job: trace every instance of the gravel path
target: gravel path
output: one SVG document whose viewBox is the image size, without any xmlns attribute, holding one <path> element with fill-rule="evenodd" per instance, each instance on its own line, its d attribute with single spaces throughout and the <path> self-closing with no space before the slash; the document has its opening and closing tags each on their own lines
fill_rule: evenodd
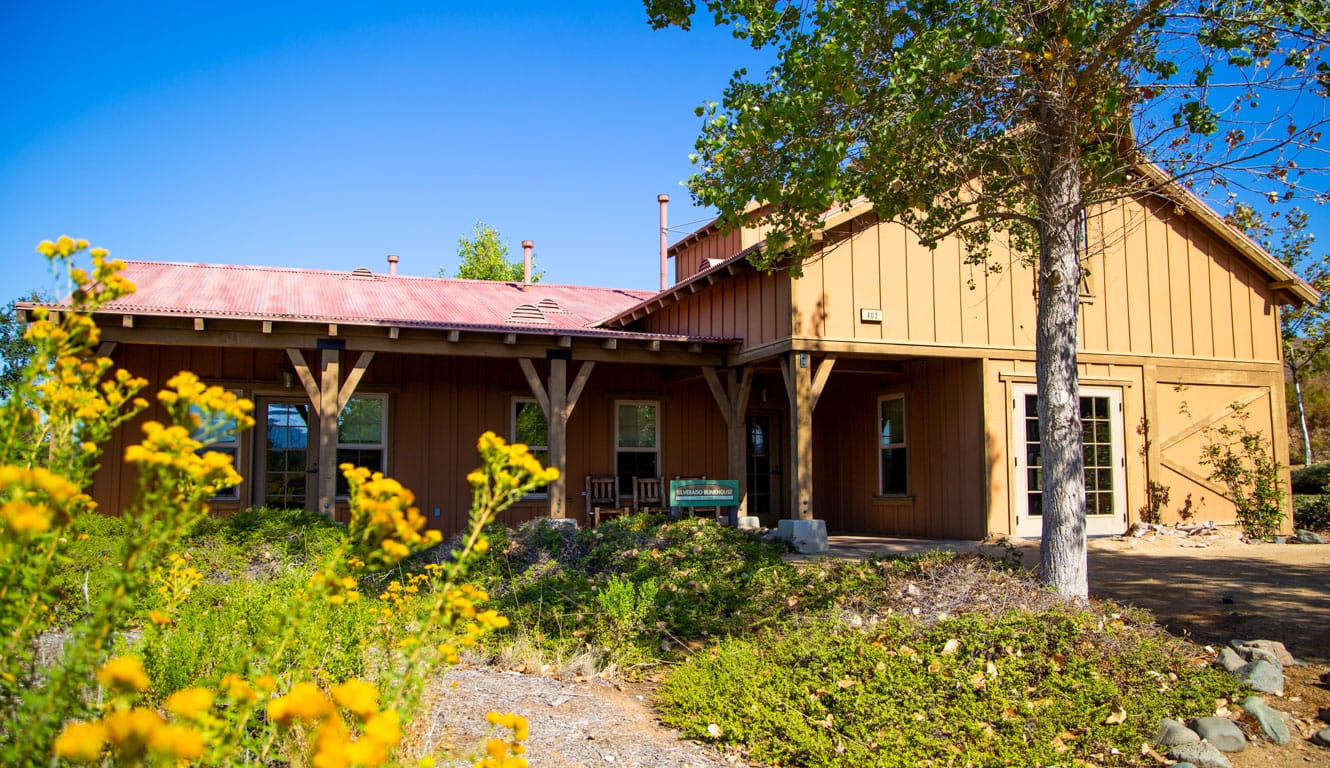
<svg viewBox="0 0 1330 768">
<path fill-rule="evenodd" d="M 484 714 L 491 710 L 521 713 L 529 720 L 528 756 L 533 766 L 545 768 L 594 768 L 602 765 L 617 768 L 723 768 L 745 764 L 733 755 L 722 755 L 717 749 L 690 741 L 660 723 L 645 697 L 621 690 L 602 680 L 567 682 L 547 677 L 483 668 L 461 667 L 451 670 L 440 685 L 430 692 L 430 716 L 420 719 L 427 725 L 410 739 L 424 751 L 451 743 L 463 753 L 478 749 L 491 733 Z"/>
</svg>

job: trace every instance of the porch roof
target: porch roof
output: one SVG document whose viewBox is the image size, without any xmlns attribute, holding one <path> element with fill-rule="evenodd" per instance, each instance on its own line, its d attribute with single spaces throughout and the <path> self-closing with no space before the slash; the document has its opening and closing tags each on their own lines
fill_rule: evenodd
<svg viewBox="0 0 1330 768">
<path fill-rule="evenodd" d="M 533 284 L 376 274 L 364 268 L 348 272 L 274 267 L 147 261 L 128 261 L 122 275 L 136 286 L 136 292 L 103 305 L 96 314 L 125 317 L 227 320 L 445 330 L 455 329 L 551 336 L 569 335 L 605 338 L 727 343 L 733 340 L 708 337 L 632 332 L 602 327 L 600 321 L 655 295 L 650 291 L 537 283 Z M 58 310 L 69 307 L 64 301 L 36 305 Z"/>
</svg>

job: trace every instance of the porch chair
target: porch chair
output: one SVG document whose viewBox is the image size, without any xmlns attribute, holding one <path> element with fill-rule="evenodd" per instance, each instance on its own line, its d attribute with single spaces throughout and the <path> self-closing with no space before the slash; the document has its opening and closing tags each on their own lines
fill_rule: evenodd
<svg viewBox="0 0 1330 768">
<path fill-rule="evenodd" d="M 668 512 L 664 481 L 658 477 L 650 477 L 648 478 L 635 478 L 633 484 L 633 513 L 651 512 L 656 513 L 664 513 Z"/>
<path fill-rule="evenodd" d="M 593 526 L 600 525 L 602 515 L 607 517 L 623 513 L 624 509 L 619 506 L 618 482 L 616 476 L 597 476 L 587 475 L 585 481 L 586 511 L 586 518 L 588 523 Z"/>
</svg>

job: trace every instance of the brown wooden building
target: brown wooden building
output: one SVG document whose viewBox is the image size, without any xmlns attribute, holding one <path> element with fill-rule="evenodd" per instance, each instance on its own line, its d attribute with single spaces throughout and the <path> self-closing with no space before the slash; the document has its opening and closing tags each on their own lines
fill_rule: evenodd
<svg viewBox="0 0 1330 768">
<path fill-rule="evenodd" d="M 335 510 L 338 491 L 330 465 L 347 459 L 385 470 L 412 488 L 431 523 L 450 532 L 464 525 L 469 497 L 464 475 L 475 465 L 474 440 L 484 429 L 533 443 L 566 478 L 509 513 L 512 521 L 546 514 L 584 520 L 583 477 L 615 473 L 625 495 L 632 475 L 739 479 L 747 513 L 772 526 L 778 518 L 821 518 L 832 531 L 966 538 L 1039 534 L 1038 428 L 1034 384 L 1034 282 L 1030 268 L 996 247 L 987 268 L 966 265 L 956 240 L 928 251 L 898 224 L 878 221 L 867 204 L 828 214 L 821 249 L 799 278 L 754 270 L 745 259 L 766 234 L 759 227 L 723 234 L 709 225 L 673 244 L 676 283 L 660 293 L 540 284 L 486 283 L 377 274 L 131 262 L 128 274 L 140 290 L 98 314 L 112 358 L 157 386 L 183 368 L 256 400 L 259 425 L 231 446 L 247 482 L 215 509 L 262 503 Z M 1191 196 L 1172 188 L 1094 209 L 1087 216 L 1079 363 L 1086 445 L 1089 534 L 1118 533 L 1139 516 L 1152 482 L 1169 489 L 1168 521 L 1185 508 L 1200 519 L 1233 520 L 1233 508 L 1198 461 L 1205 428 L 1223 423 L 1238 402 L 1284 462 L 1287 455 L 1279 317 L 1281 305 L 1316 300 L 1313 290 Z M 109 446 L 93 495 L 110 510 L 129 493 L 131 481 L 119 457 L 134 427 Z"/>
</svg>

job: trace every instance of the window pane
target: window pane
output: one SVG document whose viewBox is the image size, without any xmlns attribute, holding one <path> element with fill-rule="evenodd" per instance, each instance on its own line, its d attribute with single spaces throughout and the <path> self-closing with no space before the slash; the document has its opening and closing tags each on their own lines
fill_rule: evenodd
<svg viewBox="0 0 1330 768">
<path fill-rule="evenodd" d="M 383 472 L 383 451 L 379 449 L 357 449 L 339 448 L 336 453 L 338 467 L 344 463 L 350 463 L 356 466 L 379 472 Z M 349 496 L 349 485 L 339 468 L 336 477 L 336 496 Z"/>
<path fill-rule="evenodd" d="M 656 448 L 656 406 L 649 404 L 639 404 L 637 405 L 620 405 L 618 412 L 618 446 L 622 448 Z"/>
<path fill-rule="evenodd" d="M 618 476 L 620 493 L 626 495 L 631 493 L 633 488 L 633 479 L 638 478 L 654 478 L 659 476 L 657 465 L 657 452 L 618 452 L 616 460 L 616 472 Z"/>
<path fill-rule="evenodd" d="M 881 450 L 882 460 L 882 494 L 887 495 L 907 493 L 907 457 L 905 448 L 889 448 Z"/>
<path fill-rule="evenodd" d="M 338 422 L 338 442 L 354 444 L 380 444 L 383 438 L 383 410 L 384 400 L 380 398 L 361 398 L 353 397 L 339 415 Z"/>
<path fill-rule="evenodd" d="M 515 403 L 515 431 L 514 438 L 516 442 L 523 443 L 533 448 L 548 447 L 548 426 L 546 417 L 537 403 L 520 401 Z"/>
<path fill-rule="evenodd" d="M 880 432 L 881 446 L 905 443 L 904 416 L 904 398 L 890 398 L 880 401 Z"/>
</svg>

